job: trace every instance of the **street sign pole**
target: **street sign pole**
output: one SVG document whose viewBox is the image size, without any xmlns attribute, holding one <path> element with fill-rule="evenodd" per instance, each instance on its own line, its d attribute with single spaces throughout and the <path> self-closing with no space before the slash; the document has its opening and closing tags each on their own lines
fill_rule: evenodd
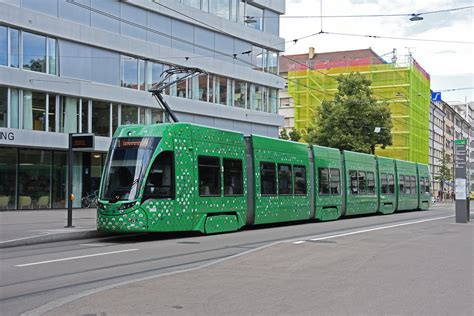
<svg viewBox="0 0 474 316">
<path fill-rule="evenodd" d="M 73 155 L 72 142 L 73 134 L 69 132 L 68 145 L 68 154 L 67 159 L 68 163 L 67 184 L 67 224 L 66 228 L 70 228 L 74 227 L 72 224 L 72 202 L 73 204 L 72 195 L 72 178 L 73 170 L 72 172 L 73 164 Z"/>
<path fill-rule="evenodd" d="M 469 208 L 468 204 L 467 183 L 467 174 L 466 170 L 467 164 L 467 155 L 466 150 L 467 140 L 463 139 L 459 139 L 454 141 L 455 149 L 455 157 L 454 161 L 455 167 L 455 213 L 456 223 L 467 223 L 470 219 Z"/>
</svg>

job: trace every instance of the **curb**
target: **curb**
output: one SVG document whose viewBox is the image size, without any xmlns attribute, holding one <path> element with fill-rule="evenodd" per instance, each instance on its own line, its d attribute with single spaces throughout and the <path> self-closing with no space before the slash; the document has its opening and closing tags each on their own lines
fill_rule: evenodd
<svg viewBox="0 0 474 316">
<path fill-rule="evenodd" d="M 33 245 L 54 242 L 72 240 L 77 240 L 84 239 L 110 236 L 110 233 L 99 232 L 96 230 L 86 230 L 82 231 L 72 232 L 57 233 L 53 233 L 42 235 L 27 237 L 4 241 L 0 241 L 0 248 L 8 248 L 13 247 Z"/>
</svg>

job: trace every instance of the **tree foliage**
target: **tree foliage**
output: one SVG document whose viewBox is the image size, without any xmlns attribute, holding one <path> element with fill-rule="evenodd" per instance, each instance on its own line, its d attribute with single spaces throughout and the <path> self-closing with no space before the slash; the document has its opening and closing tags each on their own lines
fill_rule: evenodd
<svg viewBox="0 0 474 316">
<path fill-rule="evenodd" d="M 448 165 L 450 161 L 449 155 L 445 153 L 444 149 L 442 152 L 441 165 L 440 163 L 439 174 L 433 178 L 441 183 L 440 184 L 441 191 L 444 191 L 444 184 L 447 182 L 452 181 L 452 172 Z"/>
<path fill-rule="evenodd" d="M 302 138 L 302 136 L 300 132 L 298 130 L 294 129 L 293 130 L 289 132 L 289 136 L 290 140 L 297 142 Z"/>
<path fill-rule="evenodd" d="M 283 128 L 280 132 L 280 137 L 278 138 L 285 140 L 289 140 L 288 132 L 287 132 L 286 128 Z"/>
<path fill-rule="evenodd" d="M 305 140 L 310 143 L 347 150 L 374 154 L 376 145 L 381 145 L 382 149 L 392 144 L 392 138 L 391 131 L 392 127 L 391 114 L 390 110 L 385 102 L 379 102 L 372 96 L 372 92 L 370 88 L 371 81 L 365 78 L 358 73 L 352 73 L 348 75 L 342 75 L 337 78 L 338 84 L 338 89 L 335 95 L 334 101 L 323 101 L 320 110 L 317 115 L 317 127 L 306 135 Z"/>
</svg>

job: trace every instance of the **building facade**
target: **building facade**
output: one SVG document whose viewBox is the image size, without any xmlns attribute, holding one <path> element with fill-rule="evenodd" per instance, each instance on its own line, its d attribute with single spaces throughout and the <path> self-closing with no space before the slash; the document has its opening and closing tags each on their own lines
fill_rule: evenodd
<svg viewBox="0 0 474 316">
<path fill-rule="evenodd" d="M 278 77 L 278 54 L 284 50 L 284 40 L 279 37 L 279 16 L 285 12 L 285 1 L 189 0 L 127 0 L 0 0 L 0 209 L 64 208 L 66 198 L 66 151 L 68 144 L 68 133 L 94 133 L 96 149 L 92 152 L 78 152 L 74 153 L 73 192 L 77 198 L 73 206 L 81 207 L 81 198 L 91 194 L 98 189 L 104 159 L 114 131 L 121 124 L 148 124 L 166 121 L 166 116 L 147 90 L 160 81 L 162 72 L 175 66 L 196 67 L 203 69 L 206 74 L 178 82 L 165 91 L 165 98 L 180 120 L 237 131 L 276 137 L 284 119 L 277 114 L 279 89 L 284 87 L 284 81 Z"/>
<path fill-rule="evenodd" d="M 445 124 L 446 114 L 443 109 L 443 105 L 441 102 L 433 101 L 430 104 L 430 132 L 429 161 L 432 185 L 431 186 L 432 196 L 438 197 L 438 191 L 447 191 L 448 183 L 441 184 L 439 180 L 440 174 L 440 169 L 442 165 L 443 153 L 446 155 L 445 143 L 447 139 L 445 129 Z M 452 161 L 450 157 L 447 161 Z"/>
</svg>

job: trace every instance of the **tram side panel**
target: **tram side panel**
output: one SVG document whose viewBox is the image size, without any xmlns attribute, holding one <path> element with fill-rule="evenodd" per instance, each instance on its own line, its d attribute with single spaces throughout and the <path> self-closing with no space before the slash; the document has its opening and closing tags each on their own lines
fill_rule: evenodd
<svg viewBox="0 0 474 316">
<path fill-rule="evenodd" d="M 252 135 L 252 143 L 254 174 L 254 223 L 259 224 L 309 219 L 310 215 L 310 183 L 308 149 L 306 144 L 280 140 L 261 136 Z"/>
<path fill-rule="evenodd" d="M 431 194 L 430 185 L 431 181 L 430 178 L 430 174 L 428 165 L 424 164 L 417 163 L 418 189 L 418 208 L 424 210 L 428 209 L 431 205 Z"/>
<path fill-rule="evenodd" d="M 191 167 L 195 179 L 193 197 L 195 202 L 194 217 L 194 230 L 198 230 L 204 233 L 214 233 L 237 230 L 246 224 L 247 210 L 247 185 L 245 144 L 243 135 L 239 133 L 192 125 L 193 145 L 193 163 Z"/>
<path fill-rule="evenodd" d="M 383 157 L 376 157 L 377 163 L 377 174 L 378 186 L 377 190 L 379 198 L 379 207 L 378 211 L 382 214 L 389 214 L 393 213 L 396 209 L 397 205 L 397 192 L 398 188 L 396 185 L 395 177 L 396 177 L 395 163 L 394 159 Z"/>
<path fill-rule="evenodd" d="M 398 197 L 397 207 L 397 211 L 408 210 L 414 210 L 418 208 L 418 184 L 416 163 L 412 162 L 405 161 L 399 160 L 395 160 L 396 168 L 397 172 L 398 188 L 399 192 Z"/>
<path fill-rule="evenodd" d="M 337 149 L 320 146 L 312 146 L 311 149 L 313 151 L 314 161 L 314 190 L 316 213 L 316 218 L 321 221 L 335 220 L 342 216 L 342 177 L 343 173 L 341 169 L 341 152 Z"/>
<path fill-rule="evenodd" d="M 343 151 L 344 171 L 344 176 L 346 177 L 345 186 L 345 215 L 354 215 L 376 213 L 378 208 L 377 183 L 375 179 L 376 171 L 376 165 L 375 156 L 366 154 L 347 151 Z"/>
</svg>

